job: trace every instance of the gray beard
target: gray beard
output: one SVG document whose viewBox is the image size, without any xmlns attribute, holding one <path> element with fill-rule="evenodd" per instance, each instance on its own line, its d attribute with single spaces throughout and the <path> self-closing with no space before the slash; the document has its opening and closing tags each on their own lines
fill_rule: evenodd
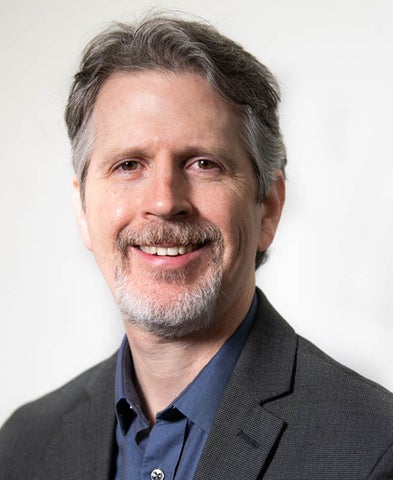
<svg viewBox="0 0 393 480">
<path fill-rule="evenodd" d="M 123 232 L 118 242 L 119 249 L 122 259 L 116 271 L 115 299 L 118 305 L 124 320 L 144 330 L 163 338 L 182 338 L 207 329 L 212 325 L 222 286 L 222 261 L 223 253 L 221 233 L 214 227 L 210 225 L 205 228 L 187 224 L 184 227 L 180 224 L 165 226 L 161 224 L 156 227 L 152 226 L 143 233 L 129 232 Z M 182 244 L 193 243 L 206 238 L 214 242 L 213 256 L 207 271 L 203 272 L 194 286 L 187 286 L 187 271 L 160 271 L 149 274 L 151 281 L 157 288 L 161 288 L 163 293 L 161 298 L 157 298 L 140 289 L 132 280 L 132 274 L 129 270 L 128 256 L 126 244 L 145 244 L 146 234 L 150 243 L 153 236 L 155 243 L 166 243 L 170 240 Z M 178 292 L 173 300 L 169 303 L 165 296 L 165 286 L 174 283 L 178 286 Z"/>
<path fill-rule="evenodd" d="M 211 325 L 221 288 L 222 273 L 216 271 L 215 275 L 209 275 L 210 279 L 204 280 L 190 291 L 186 289 L 180 288 L 176 299 L 170 305 L 164 304 L 155 298 L 149 298 L 145 292 L 141 292 L 133 285 L 126 285 L 124 280 L 119 282 L 116 292 L 116 299 L 122 315 L 125 320 L 142 329 L 164 338 L 181 338 L 207 329 Z M 165 291 L 165 283 L 162 287 Z"/>
</svg>

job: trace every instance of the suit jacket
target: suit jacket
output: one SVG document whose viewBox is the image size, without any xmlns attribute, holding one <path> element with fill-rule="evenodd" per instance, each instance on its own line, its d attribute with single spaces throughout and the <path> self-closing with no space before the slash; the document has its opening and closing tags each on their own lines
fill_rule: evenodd
<svg viewBox="0 0 393 480">
<path fill-rule="evenodd" d="M 193 480 L 393 480 L 393 396 L 381 387 L 365 379 L 334 361 L 306 340 L 296 335 L 292 329 L 271 306 L 260 291 L 257 317 L 225 392 Z M 5 480 L 107 480 L 113 477 L 115 453 L 114 383 L 116 355 L 56 391 L 19 409 L 8 421 L 0 432 L 0 479 Z"/>
</svg>

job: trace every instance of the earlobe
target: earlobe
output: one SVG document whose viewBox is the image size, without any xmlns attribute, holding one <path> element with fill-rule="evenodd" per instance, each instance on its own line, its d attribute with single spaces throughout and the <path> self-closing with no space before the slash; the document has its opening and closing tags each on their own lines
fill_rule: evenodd
<svg viewBox="0 0 393 480">
<path fill-rule="evenodd" d="M 283 174 L 280 170 L 276 170 L 276 177 L 266 195 L 262 203 L 262 213 L 260 235 L 258 247 L 258 251 L 263 252 L 267 250 L 271 244 L 273 240 L 278 226 L 285 200 L 285 183 Z"/>
<path fill-rule="evenodd" d="M 92 250 L 91 242 L 90 237 L 86 216 L 86 212 L 82 202 L 79 181 L 74 177 L 73 184 L 74 191 L 73 196 L 73 200 L 77 218 L 79 230 L 83 241 L 86 247 L 90 250 Z"/>
</svg>

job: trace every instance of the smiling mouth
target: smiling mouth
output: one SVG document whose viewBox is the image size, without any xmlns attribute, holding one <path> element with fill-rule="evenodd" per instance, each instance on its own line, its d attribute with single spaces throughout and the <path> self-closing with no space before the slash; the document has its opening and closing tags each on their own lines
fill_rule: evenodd
<svg viewBox="0 0 393 480">
<path fill-rule="evenodd" d="M 191 252 L 203 247 L 203 244 L 190 244 L 188 245 L 175 245 L 167 247 L 163 246 L 145 245 L 140 245 L 138 248 L 143 252 L 147 254 L 161 256 L 179 256 L 184 255 Z"/>
</svg>

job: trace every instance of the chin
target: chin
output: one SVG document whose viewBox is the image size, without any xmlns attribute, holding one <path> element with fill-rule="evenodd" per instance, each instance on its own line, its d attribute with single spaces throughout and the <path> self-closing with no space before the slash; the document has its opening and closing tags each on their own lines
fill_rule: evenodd
<svg viewBox="0 0 393 480">
<path fill-rule="evenodd" d="M 119 280 L 116 289 L 115 298 L 125 322 L 163 338 L 181 338 L 196 334 L 208 329 L 213 323 L 222 285 L 222 274 L 220 270 L 210 275 L 208 281 L 204 278 L 194 287 L 179 286 L 177 291 L 170 285 L 163 284 L 155 288 L 157 293 L 142 291 Z"/>
</svg>

